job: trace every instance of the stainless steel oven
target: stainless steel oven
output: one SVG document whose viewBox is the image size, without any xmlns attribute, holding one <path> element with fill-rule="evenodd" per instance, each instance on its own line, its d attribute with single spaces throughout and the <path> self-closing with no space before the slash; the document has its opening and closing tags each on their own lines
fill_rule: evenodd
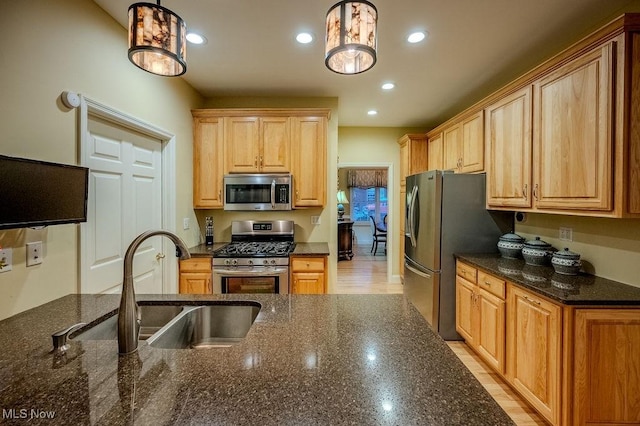
<svg viewBox="0 0 640 426">
<path fill-rule="evenodd" d="M 213 253 L 213 293 L 274 293 L 285 294 L 289 293 L 289 255 L 295 247 L 294 238 L 294 221 L 232 221 L 232 242 Z"/>
</svg>

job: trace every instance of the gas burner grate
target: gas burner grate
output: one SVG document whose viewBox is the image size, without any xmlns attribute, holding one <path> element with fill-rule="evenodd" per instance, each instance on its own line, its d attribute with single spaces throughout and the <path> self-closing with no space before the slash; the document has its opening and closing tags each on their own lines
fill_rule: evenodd
<svg viewBox="0 0 640 426">
<path fill-rule="evenodd" d="M 287 241 L 282 241 L 270 242 L 232 242 L 215 252 L 213 256 L 222 257 L 253 257 L 276 256 L 288 256 L 290 252 L 295 248 L 295 243 Z"/>
</svg>

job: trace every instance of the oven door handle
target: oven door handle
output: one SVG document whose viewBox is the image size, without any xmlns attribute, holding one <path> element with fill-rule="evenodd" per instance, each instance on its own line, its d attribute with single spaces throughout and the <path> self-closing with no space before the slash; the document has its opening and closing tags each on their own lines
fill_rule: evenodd
<svg viewBox="0 0 640 426">
<path fill-rule="evenodd" d="M 248 269 L 218 269 L 214 268 L 213 272 L 215 274 L 227 276 L 268 276 L 276 274 L 286 273 L 288 268 L 279 268 L 275 268 L 263 269 L 258 270 Z"/>
<path fill-rule="evenodd" d="M 273 179 L 271 185 L 271 201 L 272 209 L 275 209 L 275 195 L 276 181 L 277 180 Z"/>
</svg>

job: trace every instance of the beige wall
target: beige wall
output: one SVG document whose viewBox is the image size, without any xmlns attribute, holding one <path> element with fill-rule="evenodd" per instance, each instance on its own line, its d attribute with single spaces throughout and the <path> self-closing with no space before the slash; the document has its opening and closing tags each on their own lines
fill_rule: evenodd
<svg viewBox="0 0 640 426">
<path fill-rule="evenodd" d="M 3 1 L 0 17 L 0 39 L 4 40 L 0 53 L 0 129 L 0 154 L 75 164 L 78 156 L 77 112 L 63 107 L 58 98 L 63 90 L 71 90 L 163 129 L 176 135 L 176 189 L 176 219 L 180 224 L 183 217 L 195 217 L 192 207 L 192 135 L 190 109 L 201 106 L 202 98 L 180 78 L 162 78 L 139 70 L 127 60 L 127 31 L 90 0 L 31 0 L 27 1 Z M 13 248 L 13 271 L 0 273 L 0 319 L 77 291 L 78 285 L 77 267 L 78 225 L 59 225 L 40 230 L 25 229 L 0 232 L 0 245 Z M 25 268 L 25 243 L 43 240 L 44 263 L 38 266 Z M 182 232 L 182 227 L 176 224 L 179 234 L 190 244 L 195 244 L 197 236 Z"/>
<path fill-rule="evenodd" d="M 368 166 L 390 164 L 392 168 L 393 187 L 388 187 L 389 211 L 389 228 L 390 232 L 388 237 L 389 251 L 392 256 L 391 260 L 392 276 L 399 278 L 399 262 L 397 249 L 399 242 L 398 232 L 399 226 L 399 218 L 397 213 L 399 208 L 399 172 L 400 152 L 397 140 L 406 133 L 424 133 L 426 129 L 406 128 L 372 127 L 340 127 L 338 134 L 339 139 L 338 148 L 338 167 Z"/>
<path fill-rule="evenodd" d="M 586 271 L 592 274 L 635 286 L 640 288 L 640 219 L 611 219 L 535 214 L 529 214 L 525 222 L 520 224 L 516 224 L 516 232 L 528 239 L 538 236 L 559 250 L 567 247 L 572 251 L 580 254 Z M 567 227 L 573 229 L 573 242 L 559 240 L 559 227 Z"/>
</svg>

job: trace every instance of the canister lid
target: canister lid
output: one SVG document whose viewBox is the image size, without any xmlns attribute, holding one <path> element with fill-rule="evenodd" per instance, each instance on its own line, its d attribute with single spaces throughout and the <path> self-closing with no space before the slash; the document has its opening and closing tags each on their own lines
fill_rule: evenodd
<svg viewBox="0 0 640 426">
<path fill-rule="evenodd" d="M 524 243 L 524 246 L 529 248 L 544 249 L 550 249 L 552 246 L 548 243 L 540 239 L 539 235 L 538 237 L 537 237 L 533 240 L 529 240 Z"/>
</svg>

